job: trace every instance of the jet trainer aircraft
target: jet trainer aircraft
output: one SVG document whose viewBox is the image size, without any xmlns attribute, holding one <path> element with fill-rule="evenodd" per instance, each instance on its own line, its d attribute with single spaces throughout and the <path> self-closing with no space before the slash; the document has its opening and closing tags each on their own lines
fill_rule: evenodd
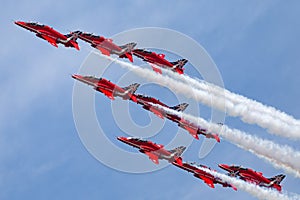
<svg viewBox="0 0 300 200">
<path fill-rule="evenodd" d="M 200 127 L 189 121 L 182 118 L 181 117 L 180 121 L 176 121 L 178 124 L 178 126 L 183 128 L 187 130 L 195 139 L 199 140 L 199 139 L 198 135 L 201 134 L 205 136 L 207 138 L 212 138 L 216 140 L 218 142 L 220 142 L 220 138 L 219 138 L 218 134 L 208 132 L 207 130 Z"/>
<path fill-rule="evenodd" d="M 153 104 L 162 106 L 163 107 L 175 110 L 181 112 L 179 111 L 183 111 L 187 108 L 188 104 L 186 103 L 184 103 L 171 107 L 168 106 L 157 99 L 152 97 L 146 96 L 139 94 L 137 95 L 135 95 L 137 99 L 137 103 L 142 105 L 144 109 L 148 110 L 152 112 L 159 117 L 163 119 L 164 117 L 168 117 L 168 113 L 165 112 L 165 111 L 154 106 L 153 105 Z"/>
<path fill-rule="evenodd" d="M 60 33 L 52 28 L 46 25 L 38 24 L 40 23 L 28 22 L 16 21 L 15 24 L 32 32 L 36 33 L 36 36 L 41 38 L 47 41 L 52 45 L 56 47 L 58 47 L 58 45 L 56 44 L 60 43 L 64 45 L 66 47 L 72 47 L 77 49 L 78 51 L 79 49 L 79 47 L 77 42 L 76 41 L 78 36 L 77 33 L 72 33 L 64 35 Z"/>
<path fill-rule="evenodd" d="M 237 190 L 237 188 L 233 185 L 228 183 L 217 177 L 215 177 L 209 173 L 206 172 L 199 168 L 199 167 L 206 168 L 212 170 L 206 166 L 202 165 L 198 165 L 194 163 L 189 163 L 185 162 L 181 164 L 179 164 L 175 161 L 171 164 L 175 165 L 175 166 L 187 171 L 193 173 L 194 176 L 198 178 L 203 180 L 209 187 L 214 188 L 215 188 L 214 184 L 220 184 L 224 187 L 231 187 L 235 190 Z"/>
<path fill-rule="evenodd" d="M 133 42 L 120 46 L 114 44 L 112 39 L 108 39 L 101 36 L 94 35 L 90 33 L 84 33 L 80 31 L 75 31 L 79 36 L 80 39 L 91 44 L 91 46 L 99 50 L 105 55 L 110 56 L 110 54 L 115 54 L 119 56 L 121 58 L 127 57 L 130 61 L 131 62 L 133 62 L 132 53 L 131 53 L 133 49 L 137 44 Z"/>
<path fill-rule="evenodd" d="M 118 137 L 117 139 L 129 145 L 139 149 L 140 152 L 146 154 L 152 162 L 156 163 L 154 164 L 159 164 L 159 159 L 163 159 L 166 160 L 171 163 L 175 161 L 180 165 L 182 164 L 182 160 L 181 156 L 184 151 L 187 147 L 181 146 L 176 148 L 172 150 L 168 150 L 164 149 L 164 146 L 160 144 L 156 144 L 150 141 L 144 140 L 137 138 L 127 137 Z"/>
<path fill-rule="evenodd" d="M 219 164 L 219 167 L 229 172 L 228 175 L 236 177 L 238 177 L 243 180 L 247 182 L 253 183 L 257 185 L 270 188 L 274 188 L 279 191 L 282 189 L 280 184 L 285 177 L 286 176 L 282 174 L 272 177 L 273 178 L 268 178 L 264 177 L 262 172 L 258 172 L 248 168 L 244 168 L 240 166 L 231 165 L 231 166 L 224 164 Z"/>
<path fill-rule="evenodd" d="M 213 138 L 218 142 L 220 142 L 220 139 L 218 135 L 213 133 L 209 133 L 206 129 L 203 129 L 188 121 L 174 114 L 166 112 L 162 109 L 158 107 L 159 106 L 166 108 L 175 110 L 179 112 L 181 112 L 185 110 L 188 106 L 188 104 L 184 103 L 171 107 L 168 106 L 157 99 L 152 97 L 151 97 L 138 94 L 136 95 L 137 103 L 142 105 L 144 109 L 151 111 L 153 113 L 159 117 L 163 119 L 165 117 L 170 120 L 178 124 L 178 126 L 188 131 L 195 139 L 199 140 L 199 136 L 197 135 L 201 134 L 205 136 L 207 138 Z"/>
<path fill-rule="evenodd" d="M 72 75 L 72 79 L 73 78 L 94 87 L 94 89 L 104 94 L 113 101 L 116 96 L 123 98 L 125 100 L 131 99 L 132 101 L 137 102 L 137 100 L 134 94 L 137 89 L 140 85 L 141 84 L 135 83 L 130 85 L 122 88 L 111 82 L 103 78 L 98 78 L 91 76 Z"/>
<path fill-rule="evenodd" d="M 132 51 L 133 55 L 134 55 L 140 58 L 149 63 L 155 72 L 162 74 L 162 72 L 160 68 L 157 67 L 160 67 L 170 69 L 173 71 L 179 73 L 177 74 L 182 74 L 184 73 L 184 69 L 183 67 L 187 62 L 187 60 L 185 59 L 181 59 L 177 61 L 173 62 L 169 62 L 169 61 L 165 59 L 165 55 L 163 54 L 156 54 L 155 52 L 147 51 L 143 49 L 135 49 Z"/>
</svg>

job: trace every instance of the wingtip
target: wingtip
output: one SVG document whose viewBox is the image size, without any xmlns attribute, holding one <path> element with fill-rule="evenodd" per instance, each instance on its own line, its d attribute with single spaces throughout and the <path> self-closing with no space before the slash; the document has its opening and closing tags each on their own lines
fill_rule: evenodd
<svg viewBox="0 0 300 200">
<path fill-rule="evenodd" d="M 220 143 L 220 139 L 218 135 L 216 135 L 214 136 L 217 142 Z"/>
<path fill-rule="evenodd" d="M 193 137 L 197 140 L 199 140 L 199 138 L 198 134 L 192 134 Z"/>
<path fill-rule="evenodd" d="M 235 186 L 231 185 L 231 186 L 233 189 L 233 190 L 237 191 L 237 188 Z"/>
</svg>

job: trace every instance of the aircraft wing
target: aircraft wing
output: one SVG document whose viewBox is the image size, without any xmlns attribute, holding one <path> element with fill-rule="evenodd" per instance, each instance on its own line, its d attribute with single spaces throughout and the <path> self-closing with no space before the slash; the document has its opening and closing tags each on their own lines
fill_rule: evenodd
<svg viewBox="0 0 300 200">
<path fill-rule="evenodd" d="M 44 39 L 50 43 L 52 45 L 56 47 L 58 47 L 57 42 L 56 44 L 56 40 L 51 37 L 48 36 L 44 34 L 40 34 L 40 37 Z"/>
<path fill-rule="evenodd" d="M 197 129 L 194 128 L 189 126 L 188 124 L 178 122 L 180 123 L 178 125 L 183 128 L 187 130 L 195 139 L 199 140 L 198 133 L 197 134 Z"/>
<path fill-rule="evenodd" d="M 99 90 L 110 99 L 113 100 L 115 99 L 112 92 L 101 88 L 98 88 L 98 90 Z"/>
<path fill-rule="evenodd" d="M 150 106 L 149 110 L 156 115 L 161 118 L 164 119 L 164 117 L 163 113 L 159 110 L 155 108 L 152 106 Z"/>
<path fill-rule="evenodd" d="M 156 73 L 162 74 L 162 70 L 157 66 L 153 64 L 150 63 L 151 68 L 152 66 L 153 71 L 158 72 Z"/>
<path fill-rule="evenodd" d="M 214 188 L 215 188 L 213 181 L 213 180 L 204 176 L 199 176 L 199 178 L 203 180 L 209 187 Z"/>
<path fill-rule="evenodd" d="M 109 51 L 106 49 L 99 46 L 97 46 L 97 49 L 101 51 L 101 53 L 107 56 L 110 56 L 110 51 Z"/>
<path fill-rule="evenodd" d="M 241 178 L 248 182 L 259 184 L 264 181 L 263 180 L 263 179 L 261 175 L 259 173 L 257 177 L 252 177 L 254 176 L 249 175 L 246 173 L 240 172 L 239 174 Z"/>
<path fill-rule="evenodd" d="M 199 140 L 199 137 L 196 130 L 192 128 L 188 127 L 184 128 L 196 139 Z"/>
<path fill-rule="evenodd" d="M 150 152 L 145 152 L 146 155 L 148 155 L 149 159 L 156 164 L 159 164 L 158 156 L 154 154 L 153 154 Z"/>
</svg>

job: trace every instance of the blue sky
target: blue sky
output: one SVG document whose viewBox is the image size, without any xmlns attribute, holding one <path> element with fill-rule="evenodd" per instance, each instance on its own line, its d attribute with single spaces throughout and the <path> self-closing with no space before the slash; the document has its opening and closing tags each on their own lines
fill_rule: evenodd
<svg viewBox="0 0 300 200">
<path fill-rule="evenodd" d="M 72 112 L 72 98 L 73 82 L 69 74 L 76 73 L 91 48 L 79 40 L 81 52 L 61 46 L 57 49 L 28 32 L 14 25 L 12 20 L 27 20 L 36 21 L 53 26 L 57 30 L 65 33 L 69 30 L 82 30 L 99 34 L 107 37 L 128 29 L 152 26 L 174 29 L 192 37 L 204 47 L 218 66 L 226 88 L 232 91 L 275 107 L 299 119 L 300 111 L 298 104 L 300 96 L 299 88 L 300 40 L 300 28 L 299 24 L 300 6 L 297 1 L 284 2 L 280 1 L 204 1 L 152 2 L 130 1 L 123 3 L 113 1 L 75 2 L 63 1 L 59 3 L 48 1 L 37 3 L 33 1 L 4 1 L 0 24 L 2 28 L 1 33 L 1 70 L 2 78 L 0 82 L 1 93 L 0 104 L 0 177 L 0 199 L 145 199 L 197 199 L 201 198 L 220 199 L 255 199 L 243 191 L 236 191 L 216 185 L 214 190 L 208 187 L 200 180 L 187 173 L 172 166 L 152 173 L 142 174 L 132 174 L 119 172 L 105 166 L 91 156 L 80 141 L 74 124 Z M 263 172 L 267 176 L 272 176 L 283 172 L 274 168 L 269 164 L 223 140 L 213 150 L 208 156 L 201 160 L 197 156 L 200 143 L 194 142 L 185 155 L 185 160 L 196 161 L 216 169 L 218 163 L 241 164 Z M 265 130 L 253 125 L 244 124 L 239 119 L 227 117 L 225 122 L 228 126 L 240 129 L 275 141 L 281 144 L 288 144 L 299 150 L 299 142 L 293 141 L 267 134 Z M 161 93 L 156 86 L 152 88 L 141 88 L 139 92 L 154 95 L 170 105 L 177 103 L 166 93 Z M 283 182 L 283 188 L 291 192 L 300 193 L 299 187 L 300 181 L 289 174 Z M 98 113 L 106 112 L 110 106 L 110 100 L 98 93 L 95 101 L 100 104 Z M 104 122 L 110 131 L 122 135 L 115 123 L 108 117 Z M 174 124 L 167 121 L 165 131 L 177 130 Z M 159 135 L 151 139 L 160 144 L 167 139 Z M 137 111 L 139 117 L 146 117 L 145 112 Z M 118 144 L 122 148 L 126 149 L 123 144 Z M 132 109 L 137 110 L 134 104 Z M 107 78 L 113 80 L 113 76 Z"/>
</svg>

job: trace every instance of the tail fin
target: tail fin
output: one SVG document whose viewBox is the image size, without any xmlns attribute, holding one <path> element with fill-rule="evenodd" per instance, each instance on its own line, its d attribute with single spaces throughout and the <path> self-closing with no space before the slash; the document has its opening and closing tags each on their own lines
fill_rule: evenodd
<svg viewBox="0 0 300 200">
<path fill-rule="evenodd" d="M 80 31 L 73 31 L 75 32 L 70 32 L 70 33 L 65 35 L 68 39 L 66 40 L 70 41 L 73 40 L 71 41 L 76 41 L 80 34 L 82 34 L 82 32 Z"/>
<path fill-rule="evenodd" d="M 171 108 L 172 109 L 181 112 L 179 111 L 183 111 L 190 105 L 187 103 L 182 103 L 180 104 L 169 108 Z"/>
<path fill-rule="evenodd" d="M 285 177 L 285 175 L 283 174 L 279 174 L 281 175 L 277 175 L 271 178 L 268 179 L 273 183 L 271 184 L 275 184 L 280 185 L 280 184 Z"/>
<path fill-rule="evenodd" d="M 118 57 L 122 58 L 127 57 L 131 63 L 132 61 L 133 63 L 132 51 L 137 44 L 137 43 L 132 42 L 121 46 L 119 46 L 122 50 L 122 52 L 120 56 Z"/>
<path fill-rule="evenodd" d="M 125 90 L 125 94 L 128 94 L 125 96 L 123 96 L 123 99 L 129 99 L 129 97 L 132 101 L 137 102 L 136 94 L 135 96 L 134 94 L 140 85 L 141 84 L 135 83 L 133 84 L 132 84 L 128 86 L 123 88 Z"/>
<path fill-rule="evenodd" d="M 182 155 L 186 148 L 187 147 L 181 146 L 175 148 L 171 150 L 168 151 L 172 154 L 174 154 L 174 156 L 179 157 Z"/>
<path fill-rule="evenodd" d="M 131 52 L 137 44 L 138 43 L 130 42 L 132 43 L 128 43 L 124 45 L 118 46 L 125 52 L 123 53 L 127 52 Z"/>
<path fill-rule="evenodd" d="M 135 83 L 133 84 L 132 84 L 126 87 L 123 87 L 123 88 L 127 93 L 134 94 L 140 85 L 139 83 Z"/>
<path fill-rule="evenodd" d="M 179 73 L 179 74 L 183 74 L 184 69 L 183 66 L 189 61 L 185 59 L 181 59 L 179 60 L 174 62 L 170 62 L 173 64 L 173 70 Z"/>
<path fill-rule="evenodd" d="M 172 150 L 170 150 L 170 151 L 172 158 L 171 162 L 175 162 L 179 164 L 181 166 L 183 165 L 182 161 L 182 157 L 181 156 L 185 150 L 187 148 L 183 146 L 180 146 Z"/>
<path fill-rule="evenodd" d="M 67 39 L 65 42 L 66 43 L 70 41 L 71 41 L 72 46 L 78 50 L 80 49 L 78 44 L 77 41 L 76 41 L 79 36 L 82 32 L 78 31 L 74 31 L 76 32 L 72 32 L 69 34 L 64 35 L 68 38 Z"/>
</svg>

